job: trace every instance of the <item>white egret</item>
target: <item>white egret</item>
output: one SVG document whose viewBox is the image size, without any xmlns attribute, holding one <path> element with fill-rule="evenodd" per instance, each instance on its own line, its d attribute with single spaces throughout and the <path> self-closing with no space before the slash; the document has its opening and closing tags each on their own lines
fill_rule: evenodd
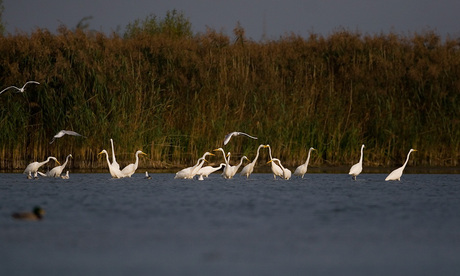
<svg viewBox="0 0 460 276">
<path fill-rule="evenodd" d="M 69 154 L 66 158 L 66 160 L 62 165 L 54 167 L 54 168 L 49 171 L 46 175 L 50 177 L 60 177 L 62 172 L 67 164 L 69 160 L 69 158 L 73 158 L 72 154 Z"/>
<path fill-rule="evenodd" d="M 121 171 L 110 163 L 110 162 L 107 151 L 104 148 L 98 155 L 105 153 L 106 154 L 106 158 L 110 173 L 113 178 L 122 178 L 127 176 L 123 175 Z"/>
<path fill-rule="evenodd" d="M 291 174 L 292 174 L 290 170 L 282 166 L 282 165 L 279 159 L 275 158 L 274 158 L 267 162 L 270 163 L 274 163 L 274 161 L 277 161 L 279 165 L 282 170 L 282 175 L 278 175 L 281 177 L 285 179 L 285 180 L 289 180 L 291 178 Z"/>
<path fill-rule="evenodd" d="M 365 146 L 364 143 L 361 147 L 361 154 L 359 162 L 355 164 L 350 168 L 349 175 L 352 175 L 353 180 L 356 180 L 356 178 L 362 171 L 363 152 L 363 150 Z"/>
<path fill-rule="evenodd" d="M 19 88 L 15 86 L 10 86 L 6 88 L 1 91 L 0 90 L 0 94 L 1 94 L 6 91 L 10 89 L 14 89 L 17 90 L 18 94 L 19 92 L 23 93 L 25 90 L 26 85 L 30 84 L 28 83 L 35 84 L 40 84 L 39 82 L 35 81 L 28 81 L 20 88 Z"/>
<path fill-rule="evenodd" d="M 112 151 L 112 166 L 117 169 L 120 170 L 120 165 L 117 163 L 115 154 L 114 150 L 114 146 L 113 139 L 110 139 Z"/>
<path fill-rule="evenodd" d="M 393 180 L 397 180 L 400 181 L 400 179 L 407 164 L 408 163 L 411 152 L 413 152 L 418 151 L 415 149 L 410 149 L 409 153 L 408 154 L 405 162 L 402 167 L 398 168 L 393 171 L 386 177 L 385 181 Z"/>
<path fill-rule="evenodd" d="M 52 156 L 49 156 L 45 161 L 41 162 L 34 162 L 29 164 L 26 168 L 23 173 L 25 174 L 29 174 L 29 171 L 32 175 L 32 173 L 36 175 L 37 172 L 39 168 L 47 163 L 52 159 L 57 163 L 60 165 L 60 164 L 56 158 Z"/>
<path fill-rule="evenodd" d="M 224 150 L 221 148 L 217 148 L 219 149 L 215 149 L 212 151 L 221 151 L 223 154 L 224 159 L 225 163 L 225 165 L 222 175 L 225 175 L 226 173 L 227 168 L 230 166 L 229 163 L 229 158 L 226 158 L 230 156 L 230 153 L 229 153 L 226 155 Z"/>
<path fill-rule="evenodd" d="M 271 162 L 271 160 L 273 160 L 272 156 L 271 149 L 270 145 L 267 145 L 269 149 L 269 151 L 270 161 L 266 163 L 271 163 L 271 169 L 273 173 L 274 179 L 276 179 L 276 176 L 284 177 L 283 176 L 284 173 L 280 166 L 278 166 L 275 162 Z"/>
<path fill-rule="evenodd" d="M 145 172 L 145 177 L 143 178 L 147 179 L 151 179 L 151 177 L 148 173 L 148 171 Z"/>
<path fill-rule="evenodd" d="M 197 163 L 193 166 L 192 167 L 188 167 L 177 172 L 174 178 L 177 179 L 191 179 L 195 176 L 206 160 L 205 159 L 206 156 L 209 155 L 215 155 L 209 152 L 206 152 L 202 157 L 198 159 Z"/>
<path fill-rule="evenodd" d="M 259 152 L 261 148 L 265 148 L 269 146 L 267 145 L 260 144 L 257 150 L 257 151 L 256 155 L 253 161 L 245 166 L 240 173 L 240 175 L 245 176 L 248 178 L 249 178 L 249 175 L 252 174 L 253 171 L 256 163 L 259 156 Z"/>
<path fill-rule="evenodd" d="M 49 143 L 52 144 L 55 140 L 55 139 L 63 137 L 65 135 L 79 136 L 86 137 L 74 131 L 66 130 L 62 130 L 60 131 L 55 135 L 54 136 L 51 142 Z"/>
<path fill-rule="evenodd" d="M 253 139 L 257 139 L 257 137 L 252 136 L 243 132 L 232 132 L 230 133 L 225 136 L 223 144 L 226 145 L 230 140 L 233 136 L 238 136 L 243 135 Z"/>
<path fill-rule="evenodd" d="M 130 177 L 134 174 L 138 167 L 139 159 L 139 154 L 148 155 L 140 150 L 137 150 L 135 154 L 135 163 L 130 164 L 126 166 L 126 167 L 121 170 L 122 174 L 126 175 L 126 176 Z"/>
<path fill-rule="evenodd" d="M 200 178 L 207 177 L 212 173 L 213 173 L 221 169 L 222 169 L 223 166 L 227 166 L 226 165 L 225 163 L 221 163 L 218 167 L 206 166 L 201 168 L 197 173 L 197 175 L 200 175 Z"/>
<path fill-rule="evenodd" d="M 64 179 L 69 179 L 70 178 L 69 174 L 69 170 L 68 172 L 67 170 L 65 175 L 61 175 L 61 178 Z"/>
<path fill-rule="evenodd" d="M 311 147 L 308 152 L 308 155 L 305 163 L 297 167 L 294 172 L 294 175 L 298 176 L 302 176 L 300 177 L 304 178 L 304 174 L 306 174 L 308 167 L 309 162 L 311 153 L 313 150 L 317 150 L 312 147 Z"/>
<path fill-rule="evenodd" d="M 234 166 L 228 165 L 224 171 L 224 175 L 223 173 L 224 178 L 229 179 L 233 178 L 236 174 L 238 170 L 241 166 L 244 160 L 245 159 L 249 161 L 251 161 L 245 156 L 243 156 L 240 161 L 240 163 Z"/>
</svg>

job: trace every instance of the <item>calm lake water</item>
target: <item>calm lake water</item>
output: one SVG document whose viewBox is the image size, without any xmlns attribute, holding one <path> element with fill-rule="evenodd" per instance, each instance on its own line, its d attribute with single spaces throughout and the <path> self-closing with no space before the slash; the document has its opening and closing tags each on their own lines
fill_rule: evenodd
<svg viewBox="0 0 460 276">
<path fill-rule="evenodd" d="M 222 179 L 217 173 L 202 181 L 173 179 L 174 174 L 152 174 L 152 179 L 144 179 L 144 175 L 139 173 L 128 179 L 110 179 L 110 174 L 72 174 L 68 180 L 44 178 L 29 181 L 24 174 L 0 174 L 0 275 L 460 275 L 460 174 L 404 174 L 401 182 L 384 182 L 385 174 L 361 174 L 355 182 L 347 174 L 307 174 L 304 179 L 274 180 L 271 174 L 253 174 L 249 180 L 239 177 L 229 180 Z M 31 210 L 37 204 L 47 210 L 44 220 L 37 222 L 16 221 L 10 217 L 13 212 Z"/>
</svg>

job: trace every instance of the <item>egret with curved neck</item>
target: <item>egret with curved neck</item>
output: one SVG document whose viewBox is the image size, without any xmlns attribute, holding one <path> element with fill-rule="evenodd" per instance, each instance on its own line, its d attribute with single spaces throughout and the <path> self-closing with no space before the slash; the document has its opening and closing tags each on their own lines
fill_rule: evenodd
<svg viewBox="0 0 460 276">
<path fill-rule="evenodd" d="M 73 158 L 72 154 L 70 154 L 66 157 L 66 161 L 60 166 L 57 166 L 52 169 L 49 171 L 47 176 L 52 177 L 60 177 L 69 160 L 69 158 Z"/>
<path fill-rule="evenodd" d="M 365 146 L 364 143 L 361 147 L 361 154 L 359 162 L 355 164 L 350 168 L 349 175 L 351 175 L 354 181 L 356 178 L 362 171 L 363 152 L 363 150 Z"/>
<path fill-rule="evenodd" d="M 115 178 L 122 178 L 126 176 L 122 174 L 122 172 L 111 163 L 110 162 L 107 151 L 104 148 L 98 155 L 105 153 L 107 162 L 109 169 L 109 171 L 112 177 Z"/>
<path fill-rule="evenodd" d="M 282 165 L 279 159 L 275 158 L 274 158 L 267 162 L 270 163 L 270 162 L 273 163 L 276 161 L 278 162 L 280 169 L 281 167 L 282 173 L 282 174 L 280 175 L 278 175 L 286 180 L 289 180 L 291 178 L 291 174 L 292 174 L 290 170 L 282 166 Z"/>
<path fill-rule="evenodd" d="M 305 163 L 297 167 L 295 171 L 294 170 L 294 175 L 299 176 L 301 176 L 303 178 L 307 171 L 310 158 L 311 152 L 316 149 L 312 148 L 314 147 L 311 147 L 308 152 L 308 155 Z"/>
<path fill-rule="evenodd" d="M 52 156 L 49 156 L 45 161 L 41 162 L 33 162 L 28 165 L 25 169 L 23 173 L 26 174 L 33 174 L 37 173 L 38 169 L 42 166 L 49 162 L 51 159 L 55 160 L 56 163 L 60 165 L 60 164 L 56 158 Z"/>
<path fill-rule="evenodd" d="M 274 178 L 275 180 L 277 175 L 278 176 L 283 177 L 284 172 L 283 171 L 279 165 L 275 164 L 276 163 L 272 161 L 273 159 L 271 151 L 271 149 L 270 145 L 267 145 L 269 149 L 269 151 L 270 161 L 266 163 L 271 163 L 271 169 L 273 173 Z"/>
<path fill-rule="evenodd" d="M 393 171 L 386 177 L 385 181 L 393 180 L 397 180 L 400 181 L 400 179 L 407 164 L 409 160 L 410 154 L 413 152 L 418 151 L 415 149 L 410 149 L 409 153 L 408 154 L 405 162 L 402 167 L 398 168 Z"/>
<path fill-rule="evenodd" d="M 140 150 L 137 150 L 135 154 L 135 163 L 130 164 L 126 166 L 126 167 L 121 170 L 121 173 L 129 177 L 130 177 L 134 174 L 138 167 L 139 159 L 139 154 L 146 155 L 148 155 Z"/>
<path fill-rule="evenodd" d="M 260 149 L 268 147 L 268 145 L 264 145 L 262 144 L 258 147 L 256 155 L 253 161 L 245 166 L 242 170 L 240 174 L 240 175 L 245 176 L 248 178 L 252 173 L 254 169 L 256 163 L 259 156 Z"/>
</svg>

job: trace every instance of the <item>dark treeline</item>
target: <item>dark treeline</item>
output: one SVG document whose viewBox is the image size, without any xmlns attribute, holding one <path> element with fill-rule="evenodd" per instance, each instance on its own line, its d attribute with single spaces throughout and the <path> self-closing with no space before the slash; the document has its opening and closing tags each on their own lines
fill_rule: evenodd
<svg viewBox="0 0 460 276">
<path fill-rule="evenodd" d="M 17 34 L 0 37 L 0 84 L 2 88 L 12 85 L 20 86 L 28 80 L 36 80 L 42 84 L 29 86 L 24 94 L 9 91 L 0 95 L 0 169 L 22 169 L 31 161 L 41 161 L 51 154 L 61 160 L 71 152 L 74 157 L 72 168 L 106 168 L 105 159 L 96 155 L 103 149 L 110 149 L 109 138 L 114 139 L 119 163 L 133 162 L 135 150 L 142 149 L 150 156 L 141 160 L 141 166 L 157 168 L 191 164 L 205 152 L 220 146 L 226 133 L 237 130 L 257 136 L 258 140 L 235 138 L 226 148 L 235 156 L 254 158 L 256 147 L 261 143 L 270 143 L 274 154 L 286 165 L 293 166 L 304 162 L 308 148 L 312 146 L 318 149 L 311 161 L 314 166 L 351 165 L 359 160 L 360 144 L 366 144 L 364 166 L 400 165 L 411 147 L 420 150 L 412 157 L 415 164 L 431 166 L 458 166 L 460 138 L 460 43 L 454 39 L 441 39 L 435 32 L 408 35 L 386 34 L 364 35 L 358 32 L 338 31 L 326 37 L 313 33 L 307 38 L 289 34 L 278 39 L 255 42 L 245 37 L 243 28 L 237 26 L 231 36 L 212 30 L 199 34 L 166 31 L 156 26 L 155 32 L 148 32 L 141 28 L 143 22 L 135 22 L 124 36 L 61 28 L 54 34 L 40 28 L 30 34 Z M 62 129 L 71 129 L 88 137 L 64 137 L 49 145 L 52 136 Z M 210 161 L 221 162 L 219 154 Z"/>
</svg>

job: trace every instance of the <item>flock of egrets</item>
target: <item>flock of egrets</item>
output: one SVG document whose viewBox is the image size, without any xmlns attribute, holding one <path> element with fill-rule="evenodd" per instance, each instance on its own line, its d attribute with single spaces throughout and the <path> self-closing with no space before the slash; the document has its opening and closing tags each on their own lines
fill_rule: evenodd
<svg viewBox="0 0 460 276">
<path fill-rule="evenodd" d="M 279 177 L 286 180 L 290 179 L 292 174 L 291 170 L 283 166 L 278 158 L 273 158 L 270 145 L 261 144 L 258 148 L 255 156 L 252 162 L 244 155 L 236 165 L 230 165 L 230 151 L 226 154 L 223 148 L 214 149 L 213 152 L 221 152 L 225 162 L 216 167 L 208 166 L 203 167 L 205 161 L 207 163 L 206 156 L 215 154 L 207 152 L 199 159 L 194 166 L 183 169 L 175 174 L 175 178 L 180 179 L 193 179 L 196 175 L 201 180 L 213 173 L 223 169 L 222 176 L 227 179 L 231 179 L 235 176 L 245 160 L 250 162 L 241 169 L 240 175 L 248 178 L 253 173 L 261 148 L 268 148 L 270 160 L 266 163 L 270 163 L 272 172 L 275 179 Z M 47 177 L 60 177 L 64 179 L 69 179 L 69 170 L 64 175 L 62 173 L 72 155 L 70 153 L 66 158 L 65 162 L 61 165 L 55 157 L 49 156 L 44 162 L 34 162 L 29 164 L 24 171 L 29 179 L 36 178 L 40 175 Z M 108 152 L 104 149 L 98 155 L 105 154 L 110 175 L 114 178 L 121 178 L 130 177 L 134 174 L 138 167 L 139 161 L 139 154 L 147 155 L 139 149 L 135 154 L 135 162 L 121 169 L 116 160 L 113 141 L 114 140 L 110 139 L 112 152 L 112 162 L 110 162 Z M 408 154 L 405 162 L 403 166 L 393 171 L 387 176 L 385 180 L 400 180 L 404 170 L 408 162 L 410 153 L 417 150 L 411 149 Z M 365 145 L 361 145 L 361 153 L 359 161 L 350 168 L 349 174 L 355 180 L 358 175 L 362 172 L 363 152 Z M 306 161 L 295 169 L 294 174 L 295 175 L 303 178 L 307 171 L 311 153 L 315 149 L 310 147 Z M 249 138 L 256 139 L 258 138 L 243 132 L 232 132 L 226 135 L 223 142 L 224 146 L 228 144 L 231 138 L 235 136 L 245 136 Z M 53 138 L 49 144 L 53 143 L 55 139 L 63 137 L 64 135 L 83 136 L 76 132 L 68 130 L 60 130 Z M 7 87 L 0 92 L 0 94 L 8 90 L 13 89 L 17 92 L 23 93 L 27 84 L 39 84 L 39 82 L 33 81 L 27 81 L 21 88 L 14 86 Z M 54 160 L 59 165 L 44 173 L 38 171 L 40 167 L 48 163 L 50 160 Z M 146 171 L 146 178 L 151 178 Z"/>
</svg>

